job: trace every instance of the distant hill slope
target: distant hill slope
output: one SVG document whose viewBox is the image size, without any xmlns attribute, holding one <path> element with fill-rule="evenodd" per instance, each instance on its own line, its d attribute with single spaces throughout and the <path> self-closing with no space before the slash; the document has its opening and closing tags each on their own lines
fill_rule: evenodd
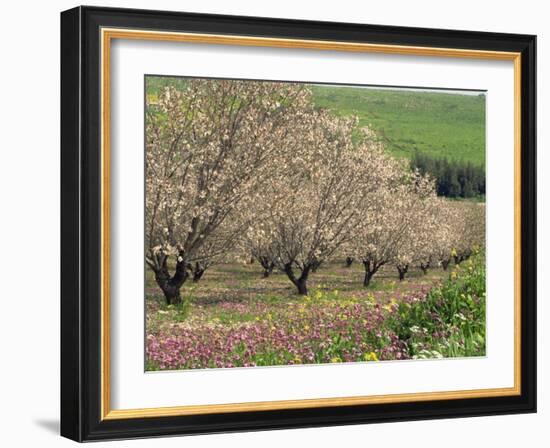
<svg viewBox="0 0 550 448">
<path fill-rule="evenodd" d="M 340 115 L 357 115 L 361 125 L 370 125 L 384 140 L 388 149 L 397 156 L 411 158 L 416 149 L 433 157 L 447 157 L 448 159 L 469 161 L 477 165 L 484 165 L 485 157 L 485 95 L 462 95 L 458 94 L 395 90 L 381 90 L 361 88 L 325 86 L 313 86 L 314 100 L 317 105 L 327 108 Z"/>
</svg>

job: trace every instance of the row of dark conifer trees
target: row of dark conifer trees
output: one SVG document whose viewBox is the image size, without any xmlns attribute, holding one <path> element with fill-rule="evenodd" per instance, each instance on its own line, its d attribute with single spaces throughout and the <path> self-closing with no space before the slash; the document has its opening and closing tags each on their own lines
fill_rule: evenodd
<svg viewBox="0 0 550 448">
<path fill-rule="evenodd" d="M 486 190 L 485 170 L 483 165 L 475 165 L 471 162 L 456 160 L 445 158 L 436 158 L 416 150 L 411 160 L 411 168 L 417 169 L 423 174 L 428 173 L 436 179 L 437 195 L 453 198 L 471 198 L 475 197 L 484 198 Z"/>
</svg>

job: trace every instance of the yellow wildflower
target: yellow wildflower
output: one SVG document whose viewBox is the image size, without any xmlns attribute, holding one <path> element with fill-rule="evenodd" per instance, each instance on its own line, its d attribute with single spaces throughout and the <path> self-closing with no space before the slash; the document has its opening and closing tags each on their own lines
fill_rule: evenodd
<svg viewBox="0 0 550 448">
<path fill-rule="evenodd" d="M 364 356 L 365 361 L 379 361 L 379 359 L 376 354 L 375 352 L 369 352 L 371 353 L 366 353 Z"/>
</svg>

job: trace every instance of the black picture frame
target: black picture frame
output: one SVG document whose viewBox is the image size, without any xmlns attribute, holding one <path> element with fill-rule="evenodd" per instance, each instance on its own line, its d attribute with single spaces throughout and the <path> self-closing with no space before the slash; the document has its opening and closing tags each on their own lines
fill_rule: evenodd
<svg viewBox="0 0 550 448">
<path fill-rule="evenodd" d="M 61 422 L 61 436 L 80 441 L 306 427 L 536 412 L 536 66 L 536 36 L 526 35 L 291 20 L 91 7 L 78 7 L 61 13 Z M 102 27 L 298 39 L 323 41 L 352 42 L 424 47 L 453 48 L 521 53 L 521 313 L 521 394 L 513 396 L 326 407 L 106 420 L 101 418 L 101 264 L 100 239 L 101 235 L 100 68 L 100 31 Z"/>
</svg>

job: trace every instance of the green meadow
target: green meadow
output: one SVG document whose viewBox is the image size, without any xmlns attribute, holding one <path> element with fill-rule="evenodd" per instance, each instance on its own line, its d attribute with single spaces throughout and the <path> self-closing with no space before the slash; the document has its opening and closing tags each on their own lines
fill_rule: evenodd
<svg viewBox="0 0 550 448">
<path fill-rule="evenodd" d="M 437 92 L 394 90 L 379 90 L 370 88 L 321 86 L 315 85 L 313 89 L 315 103 L 340 115 L 356 115 L 360 121 L 360 125 L 370 125 L 378 134 L 385 144 L 386 148 L 397 156 L 410 158 L 416 150 L 436 158 L 445 157 L 454 160 L 470 161 L 476 165 L 484 165 L 485 155 L 485 95 L 467 95 Z"/>
</svg>

